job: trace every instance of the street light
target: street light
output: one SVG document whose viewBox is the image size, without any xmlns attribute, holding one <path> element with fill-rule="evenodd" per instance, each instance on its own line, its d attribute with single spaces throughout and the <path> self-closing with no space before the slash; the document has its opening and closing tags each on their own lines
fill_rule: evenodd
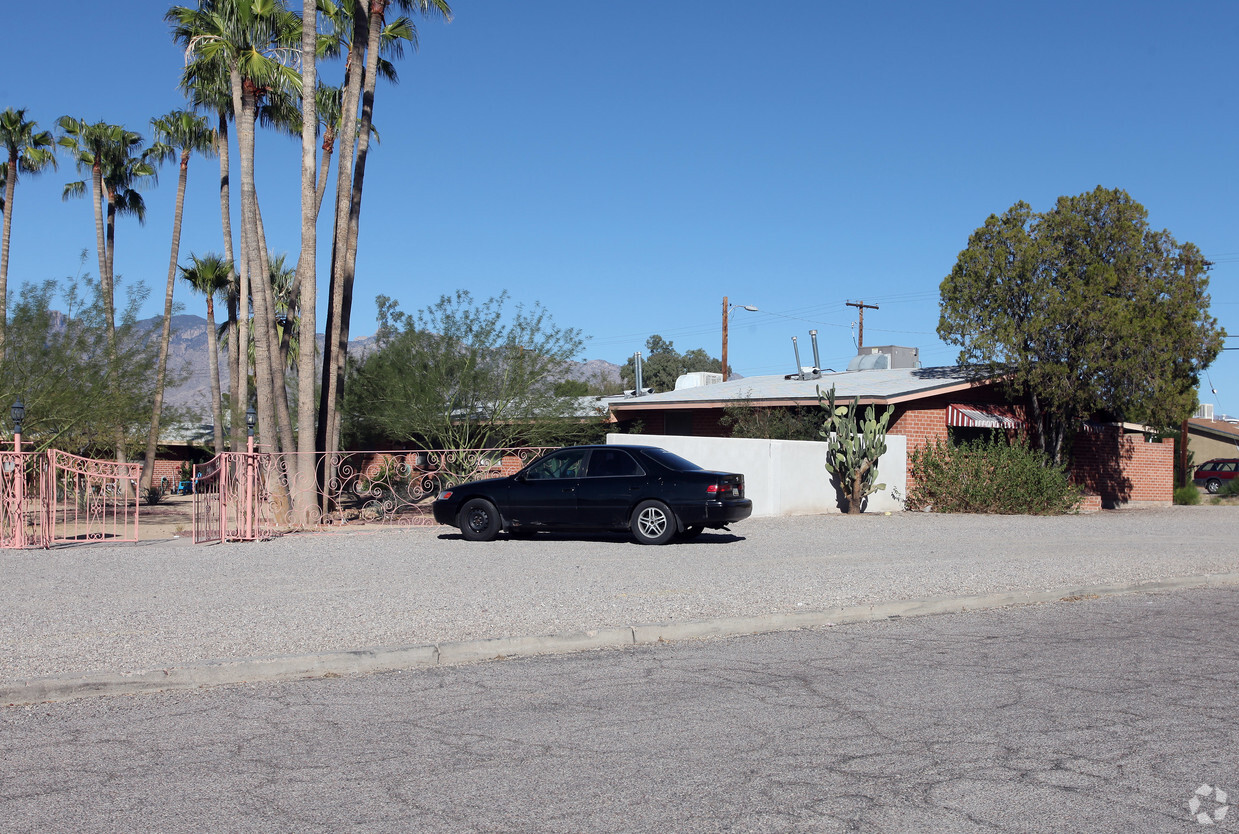
<svg viewBox="0 0 1239 834">
<path fill-rule="evenodd" d="M 730 313 L 735 309 L 742 309 L 753 312 L 759 311 L 756 306 L 750 305 L 729 304 L 728 297 L 725 296 L 723 300 L 722 335 L 722 353 L 721 360 L 723 381 L 727 381 L 728 377 L 728 326 Z"/>
</svg>

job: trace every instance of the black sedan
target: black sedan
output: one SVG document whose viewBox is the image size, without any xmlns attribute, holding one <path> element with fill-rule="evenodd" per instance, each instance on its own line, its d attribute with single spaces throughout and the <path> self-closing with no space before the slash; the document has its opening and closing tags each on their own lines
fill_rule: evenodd
<svg viewBox="0 0 1239 834">
<path fill-rule="evenodd" d="M 492 540 L 502 529 L 515 537 L 543 531 L 596 530 L 629 530 L 638 543 L 663 544 L 674 538 L 689 539 L 709 528 L 720 528 L 751 516 L 752 502 L 744 496 L 744 478 L 742 474 L 708 471 L 675 454 L 653 446 L 570 446 L 551 452 L 511 476 L 462 484 L 441 493 L 433 504 L 434 518 L 441 524 L 459 527 L 465 539 L 480 541 Z"/>
</svg>

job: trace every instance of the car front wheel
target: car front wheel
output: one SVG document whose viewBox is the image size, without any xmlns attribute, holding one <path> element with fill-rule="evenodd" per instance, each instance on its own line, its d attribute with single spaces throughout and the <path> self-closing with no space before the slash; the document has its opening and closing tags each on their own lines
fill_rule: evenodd
<svg viewBox="0 0 1239 834">
<path fill-rule="evenodd" d="M 668 507 L 659 501 L 644 501 L 635 508 L 631 521 L 631 531 L 638 543 L 660 545 L 669 542 L 676 533 L 676 520 Z"/>
<path fill-rule="evenodd" d="M 1213 494 L 1218 493 L 1221 485 L 1219 479 L 1211 478 L 1206 483 L 1206 489 L 1208 493 Z"/>
<path fill-rule="evenodd" d="M 499 513 L 494 505 L 486 499 L 474 498 L 464 503 L 459 516 L 460 528 L 465 539 L 472 541 L 488 541 L 494 539 L 500 527 Z"/>
</svg>

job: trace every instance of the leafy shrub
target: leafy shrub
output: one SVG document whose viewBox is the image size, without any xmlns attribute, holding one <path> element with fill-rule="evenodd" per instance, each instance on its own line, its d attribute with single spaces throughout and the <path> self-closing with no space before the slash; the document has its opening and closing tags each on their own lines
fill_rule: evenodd
<svg viewBox="0 0 1239 834">
<path fill-rule="evenodd" d="M 1173 499 L 1173 503 L 1177 505 L 1197 505 L 1201 502 L 1199 490 L 1195 486 L 1189 485 L 1190 486 L 1179 487 L 1174 490 Z"/>
<path fill-rule="evenodd" d="M 1220 497 L 1232 497 L 1239 496 L 1239 477 L 1223 483 L 1217 494 Z"/>
<path fill-rule="evenodd" d="M 913 451 L 910 457 L 911 482 L 906 505 L 908 509 L 947 512 L 1050 515 L 1071 512 L 1077 508 L 1082 496 L 1080 488 L 1070 483 L 1064 466 L 1053 465 L 1046 457 L 1022 444 L 1010 445 L 1003 441 L 990 439 L 956 446 L 940 441 Z"/>
<path fill-rule="evenodd" d="M 161 501 L 164 495 L 163 491 L 160 487 L 152 486 L 145 490 L 145 503 L 148 505 L 156 505 Z"/>
<path fill-rule="evenodd" d="M 719 419 L 722 426 L 731 428 L 733 437 L 787 440 L 822 441 L 821 431 L 823 423 L 822 411 L 817 408 L 790 408 L 758 406 L 744 400 L 740 400 L 724 408 L 724 416 Z"/>
</svg>

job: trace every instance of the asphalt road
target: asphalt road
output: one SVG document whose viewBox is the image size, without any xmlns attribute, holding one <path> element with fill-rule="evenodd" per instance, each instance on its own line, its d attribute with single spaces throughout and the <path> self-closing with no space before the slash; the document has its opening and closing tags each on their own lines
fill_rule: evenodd
<svg viewBox="0 0 1239 834">
<path fill-rule="evenodd" d="M 264 683 L 130 697 L 97 698 L 0 710 L 0 829 L 11 832 L 193 831 L 672 832 L 1163 832 L 1202 830 L 1188 806 L 1195 795 L 1199 813 L 1220 814 L 1216 786 L 1239 797 L 1239 590 L 1222 589 L 1118 597 L 848 625 L 799 632 L 285 683 Z M 1208 830 L 1239 829 L 1238 812 L 1214 822 Z"/>
</svg>

